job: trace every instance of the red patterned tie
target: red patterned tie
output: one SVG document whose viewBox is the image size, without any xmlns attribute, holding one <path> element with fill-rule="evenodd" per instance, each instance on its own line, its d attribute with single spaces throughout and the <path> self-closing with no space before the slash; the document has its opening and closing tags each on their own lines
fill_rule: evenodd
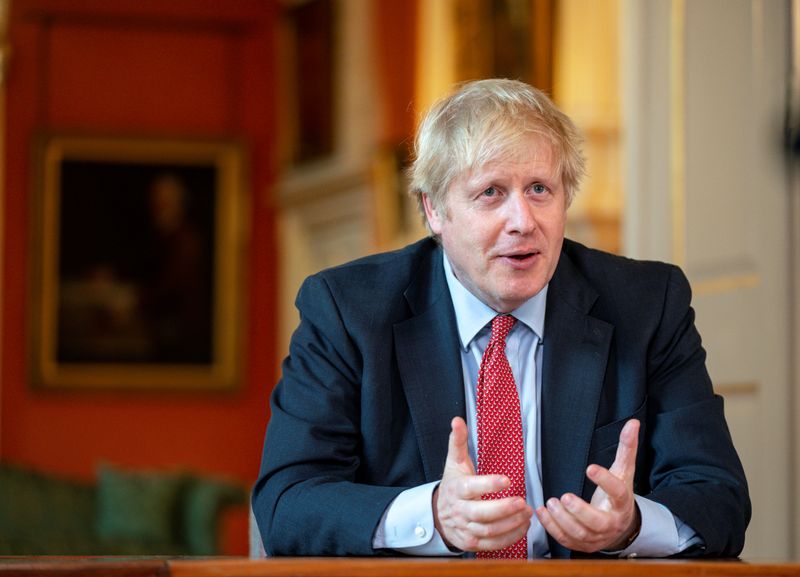
<svg viewBox="0 0 800 577">
<path fill-rule="evenodd" d="M 509 315 L 498 315 L 493 320 L 490 340 L 484 352 L 479 372 L 476 397 L 478 444 L 477 454 L 478 474 L 504 474 L 512 481 L 508 489 L 494 494 L 484 495 L 482 499 L 497 499 L 516 495 L 526 498 L 525 481 L 524 448 L 519 397 L 513 375 L 505 353 L 505 339 L 517 319 Z M 527 536 L 512 545 L 497 551 L 478 552 L 477 558 L 527 558 Z"/>
</svg>

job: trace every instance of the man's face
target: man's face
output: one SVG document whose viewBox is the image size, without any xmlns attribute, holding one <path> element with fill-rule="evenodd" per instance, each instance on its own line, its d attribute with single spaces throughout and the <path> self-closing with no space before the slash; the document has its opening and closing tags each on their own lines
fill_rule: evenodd
<svg viewBox="0 0 800 577">
<path fill-rule="evenodd" d="M 566 217 L 566 196 L 551 145 L 541 137 L 530 136 L 515 156 L 507 160 L 494 161 L 462 174 L 453 180 L 447 192 L 444 211 L 436 209 L 428 197 L 424 197 L 425 210 L 432 231 L 439 235 L 455 275 L 470 292 L 499 313 L 511 312 L 540 291 L 553 276 L 562 248 Z"/>
</svg>

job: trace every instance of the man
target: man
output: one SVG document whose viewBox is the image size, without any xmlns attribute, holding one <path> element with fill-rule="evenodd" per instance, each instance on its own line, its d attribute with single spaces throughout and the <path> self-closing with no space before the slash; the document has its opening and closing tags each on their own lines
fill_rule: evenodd
<svg viewBox="0 0 800 577">
<path fill-rule="evenodd" d="M 592 250 L 563 238 L 567 211 L 584 171 L 579 135 L 571 121 L 537 90 L 514 80 L 486 80 L 469 83 L 431 108 L 417 134 L 411 186 L 433 237 L 392 253 L 373 256 L 313 275 L 302 286 L 296 302 L 302 316 L 274 394 L 260 477 L 254 489 L 253 507 L 268 553 L 278 555 L 471 554 L 506 557 L 567 557 L 580 554 L 623 556 L 738 555 L 751 511 L 745 478 L 725 423 L 721 399 L 713 394 L 698 333 L 694 327 L 688 282 L 677 268 L 661 263 L 637 262 Z"/>
</svg>

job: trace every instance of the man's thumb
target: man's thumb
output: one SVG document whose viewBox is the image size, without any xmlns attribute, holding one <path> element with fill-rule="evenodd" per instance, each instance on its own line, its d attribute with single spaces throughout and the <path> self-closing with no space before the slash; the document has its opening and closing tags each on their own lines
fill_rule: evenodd
<svg viewBox="0 0 800 577">
<path fill-rule="evenodd" d="M 451 432 L 449 437 L 447 461 L 460 467 L 467 467 L 471 470 L 475 470 L 471 462 L 469 456 L 467 438 L 468 440 L 468 430 L 464 419 L 460 417 L 454 417 L 451 422 Z"/>
</svg>

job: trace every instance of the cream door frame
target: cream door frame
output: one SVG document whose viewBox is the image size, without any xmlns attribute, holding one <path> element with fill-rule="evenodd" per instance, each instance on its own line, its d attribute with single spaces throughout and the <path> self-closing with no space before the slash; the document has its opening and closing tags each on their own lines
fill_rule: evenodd
<svg viewBox="0 0 800 577">
<path fill-rule="evenodd" d="M 374 250 L 374 184 L 372 170 L 376 140 L 374 129 L 377 119 L 375 81 L 369 50 L 373 3 L 369 0 L 334 0 L 336 48 L 333 57 L 337 78 L 335 82 L 334 151 L 329 158 L 295 167 L 283 167 L 274 193 L 278 208 L 277 225 L 280 251 L 279 260 L 279 294 L 278 305 L 279 341 L 276 358 L 280 362 L 287 353 L 290 339 L 300 319 L 293 302 L 305 277 L 324 269 L 366 255 Z"/>
<path fill-rule="evenodd" d="M 790 220 L 791 242 L 790 246 L 792 279 L 790 294 L 795 296 L 792 300 L 792 323 L 793 327 L 792 340 L 792 386 L 794 415 L 800 414 L 800 303 L 797 297 L 800 293 L 800 154 L 796 151 L 791 167 Z M 800 138 L 800 0 L 792 0 L 791 8 L 792 14 L 791 63 L 792 69 L 789 125 L 795 133 L 795 138 Z M 796 558 L 800 553 L 800 497 L 797 493 L 800 488 L 800 424 L 795 417 L 792 421 L 793 431 L 793 451 L 795 456 L 792 483 L 793 504 L 792 508 L 794 521 L 790 524 L 794 547 L 793 554 Z"/>
</svg>

